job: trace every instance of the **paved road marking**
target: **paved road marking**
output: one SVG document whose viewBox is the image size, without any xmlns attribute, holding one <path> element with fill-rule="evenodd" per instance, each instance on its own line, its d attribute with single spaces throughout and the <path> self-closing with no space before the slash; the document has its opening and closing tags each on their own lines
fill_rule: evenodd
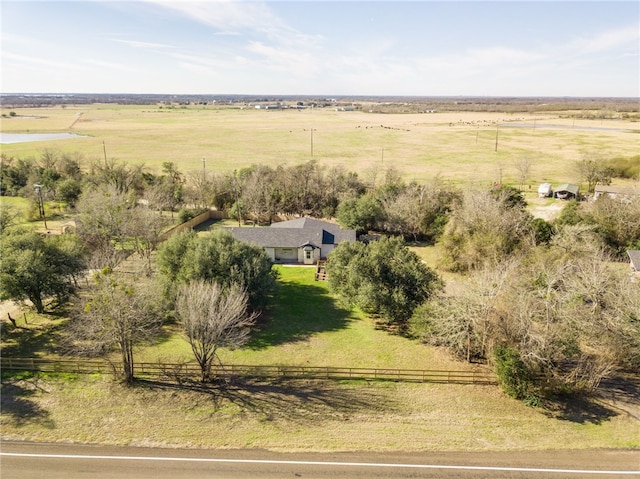
<svg viewBox="0 0 640 479">
<path fill-rule="evenodd" d="M 640 471 L 608 470 L 587 470 L 517 467 L 468 466 L 458 465 L 403 464 L 381 463 L 337 462 L 307 461 L 272 460 L 232 459 L 208 458 L 128 456 L 52 454 L 8 453 L 0 451 L 0 456 L 40 458 L 85 459 L 112 460 L 157 461 L 194 462 L 253 464 L 299 465 L 320 466 L 364 467 L 381 468 L 404 468 L 490 471 L 545 473 L 619 475 L 635 475 L 640 476 Z"/>
</svg>

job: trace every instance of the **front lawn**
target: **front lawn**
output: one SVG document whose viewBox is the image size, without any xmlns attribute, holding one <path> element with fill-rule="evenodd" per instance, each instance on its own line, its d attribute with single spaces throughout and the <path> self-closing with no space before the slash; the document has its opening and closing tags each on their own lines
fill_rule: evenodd
<svg viewBox="0 0 640 479">
<path fill-rule="evenodd" d="M 289 365 L 425 369 L 470 369 L 467 364 L 454 361 L 442 352 L 402 337 L 394 335 L 377 328 L 375 321 L 356 310 L 350 312 L 339 306 L 329 291 L 327 283 L 314 280 L 315 268 L 303 267 L 276 266 L 279 272 L 278 289 L 274 297 L 271 308 L 258 320 L 258 324 L 248 344 L 243 348 L 235 350 L 224 349 L 219 352 L 223 363 L 262 365 Z M 181 334 L 178 326 L 172 325 L 159 343 L 151 347 L 142 348 L 137 357 L 139 361 L 154 361 L 176 362 L 192 360 L 192 355 L 188 344 Z"/>
</svg>

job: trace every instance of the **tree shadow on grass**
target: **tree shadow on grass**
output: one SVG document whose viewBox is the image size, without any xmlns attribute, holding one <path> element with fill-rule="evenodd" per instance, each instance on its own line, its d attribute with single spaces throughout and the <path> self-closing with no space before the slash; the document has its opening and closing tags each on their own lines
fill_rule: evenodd
<svg viewBox="0 0 640 479">
<path fill-rule="evenodd" d="M 588 395 L 571 394 L 552 397 L 546 404 L 546 412 L 549 416 L 559 419 L 583 424 L 587 423 L 600 424 L 622 414 L 626 414 L 636 420 L 640 421 L 640 379 L 635 375 L 620 375 L 603 379 L 595 393 Z"/>
<path fill-rule="evenodd" d="M 15 326 L 3 322 L 0 334 L 0 339 L 2 355 L 6 357 L 36 357 L 42 354 L 59 354 L 64 321 L 56 320 L 50 322 L 24 326 Z"/>
<path fill-rule="evenodd" d="M 350 321 L 350 315 L 349 311 L 339 307 L 334 299 L 323 286 L 301 284 L 293 282 L 285 282 L 280 284 L 275 300 L 275 304 L 267 316 L 267 320 L 257 330 L 247 344 L 246 348 L 258 350 L 277 345 L 304 340 L 316 333 L 344 329 Z"/>
<path fill-rule="evenodd" d="M 342 387 L 332 382 L 313 380 L 297 380 L 285 379 L 268 381 L 242 378 L 235 378 L 228 381 L 221 381 L 214 383 L 203 383 L 195 381 L 168 382 L 160 381 L 138 380 L 136 386 L 155 391 L 159 389 L 170 390 L 178 390 L 185 393 L 197 393 L 198 397 L 197 402 L 213 403 L 215 409 L 219 409 L 226 403 L 234 404 L 244 413 L 254 414 L 264 421 L 276 421 L 280 420 L 293 421 L 301 424 L 316 422 L 320 420 L 333 419 L 349 420 L 350 417 L 362 411 L 381 410 L 387 411 L 397 409 L 392 398 L 377 389 L 360 387 L 356 388 Z"/>
<path fill-rule="evenodd" d="M 50 418 L 50 413 L 30 398 L 40 392 L 47 392 L 39 386 L 37 377 L 33 377 L 28 379 L 20 378 L 11 378 L 3 377 L 0 398 L 0 407 L 3 416 L 17 427 L 32 423 L 38 424 L 49 429 L 55 428 L 55 422 Z"/>
<path fill-rule="evenodd" d="M 582 424 L 594 424 L 598 425 L 610 420 L 620 414 L 616 411 L 598 402 L 592 396 L 583 396 L 577 395 L 567 395 L 555 397 L 546 402 L 545 406 L 546 414 L 551 417 L 561 420 Z"/>
<path fill-rule="evenodd" d="M 636 420 L 640 422 L 640 377 L 636 372 L 625 373 L 623 372 L 614 376 L 603 379 L 597 391 L 599 399 L 606 404 L 625 412 Z"/>
</svg>

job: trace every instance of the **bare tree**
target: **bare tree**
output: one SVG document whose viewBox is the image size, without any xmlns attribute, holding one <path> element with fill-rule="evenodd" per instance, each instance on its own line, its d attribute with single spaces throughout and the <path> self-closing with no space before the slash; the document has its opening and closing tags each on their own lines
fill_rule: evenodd
<svg viewBox="0 0 640 479">
<path fill-rule="evenodd" d="M 489 359 L 496 347 L 505 346 L 516 350 L 528 370 L 542 380 L 537 387 L 587 391 L 595 389 L 602 378 L 617 368 L 637 368 L 640 361 L 640 326 L 637 320 L 640 313 L 640 288 L 628 279 L 627 273 L 614 266 L 594 231 L 583 227 L 565 227 L 548 246 L 536 248 L 509 260 L 485 265 L 485 269 L 472 270 L 468 283 L 454 297 L 442 297 L 426 306 L 416 333 L 429 343 L 447 346 L 460 357 Z"/>
<path fill-rule="evenodd" d="M 271 223 L 278 211 L 282 189 L 278 183 L 279 179 L 272 168 L 268 166 L 253 165 L 244 177 L 243 199 L 247 209 L 254 217 L 259 222 L 266 222 Z"/>
<path fill-rule="evenodd" d="M 182 286 L 179 290 L 176 305 L 177 312 L 182 321 L 186 336 L 201 370 L 201 379 L 203 383 L 211 378 L 211 368 L 214 360 L 218 359 L 217 352 L 219 347 L 240 347 L 247 341 L 250 329 L 259 313 L 248 314 L 248 296 L 244 290 L 234 284 L 226 290 L 219 283 L 198 280 Z"/>
<path fill-rule="evenodd" d="M 396 195 L 388 195 L 381 200 L 381 204 L 385 215 L 385 229 L 393 233 L 405 236 L 412 236 L 416 242 L 421 231 L 422 222 L 421 207 L 423 193 L 423 189 L 417 186 L 414 188 L 407 188 Z"/>
<path fill-rule="evenodd" d="M 123 377 L 128 384 L 134 381 L 134 345 L 152 339 L 159 332 L 162 322 L 161 315 L 156 311 L 157 299 L 152 283 L 131 282 L 116 277 L 108 270 L 96 276 L 96 283 L 89 296 L 83 303 L 81 309 L 70 324 L 69 333 L 73 349 L 82 353 L 94 355 L 107 354 L 115 348 L 121 352 Z"/>
<path fill-rule="evenodd" d="M 105 158 L 104 160 L 98 160 L 91 164 L 88 178 L 90 183 L 94 185 L 107 185 L 113 188 L 121 194 L 129 194 L 141 189 L 142 179 L 142 174 L 144 170 L 144 165 L 128 165 L 127 163 L 112 159 Z"/>
<path fill-rule="evenodd" d="M 520 190 L 523 190 L 525 184 L 529 176 L 531 171 L 532 163 L 531 158 L 523 157 L 515 162 L 515 167 L 518 173 L 518 177 Z"/>
<path fill-rule="evenodd" d="M 142 258 L 145 262 L 145 273 L 150 276 L 152 269 L 152 255 L 160 241 L 163 231 L 170 225 L 170 220 L 162 216 L 158 213 L 143 205 L 139 205 L 128 210 L 126 232 L 134 239 L 133 243 L 136 251 Z"/>
<path fill-rule="evenodd" d="M 617 255 L 622 255 L 628 249 L 636 249 L 633 244 L 640 244 L 640 196 L 630 197 L 613 198 L 603 195 L 596 200 L 582 204 L 581 209 L 589 222 L 597 226 L 598 233 Z"/>
<path fill-rule="evenodd" d="M 495 264 L 507 256 L 528 245 L 531 218 L 528 212 L 506 192 L 502 191 L 493 194 L 489 191 L 481 190 L 464 190 L 461 202 L 453 208 L 443 236 L 443 243 L 445 250 L 443 257 L 446 266 L 454 270 L 465 271 L 481 267 L 487 262 Z"/>
<path fill-rule="evenodd" d="M 611 171 L 606 168 L 603 158 L 591 155 L 579 161 L 575 162 L 574 166 L 575 170 L 579 175 L 582 181 L 586 181 L 588 185 L 587 191 L 592 194 L 598 184 L 609 184 L 611 180 Z"/>
<path fill-rule="evenodd" d="M 377 185 L 377 181 L 379 177 L 383 172 L 383 164 L 376 162 L 370 166 L 363 171 L 363 176 L 365 185 L 371 189 L 375 189 Z"/>
</svg>

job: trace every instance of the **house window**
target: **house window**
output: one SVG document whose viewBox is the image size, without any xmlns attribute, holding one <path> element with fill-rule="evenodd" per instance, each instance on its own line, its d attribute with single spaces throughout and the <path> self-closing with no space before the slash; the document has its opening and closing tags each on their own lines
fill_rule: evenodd
<svg viewBox="0 0 640 479">
<path fill-rule="evenodd" d="M 312 259 L 312 251 L 310 250 L 306 250 L 305 252 L 305 256 L 306 260 L 308 260 Z"/>
</svg>

